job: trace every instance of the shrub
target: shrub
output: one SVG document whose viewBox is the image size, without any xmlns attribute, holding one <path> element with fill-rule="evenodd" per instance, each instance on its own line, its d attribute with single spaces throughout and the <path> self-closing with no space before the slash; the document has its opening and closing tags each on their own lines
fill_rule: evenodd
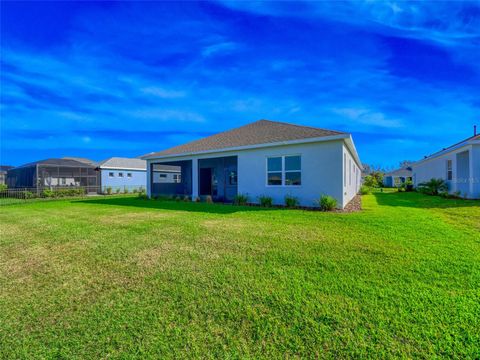
<svg viewBox="0 0 480 360">
<path fill-rule="evenodd" d="M 129 193 L 129 189 L 126 187 L 124 187 L 124 192 L 122 193 L 127 194 Z"/>
<path fill-rule="evenodd" d="M 318 201 L 319 206 L 321 211 L 330 211 L 334 210 L 337 206 L 337 200 L 334 198 L 328 195 L 322 195 Z"/>
<path fill-rule="evenodd" d="M 369 186 L 363 185 L 360 187 L 360 191 L 359 191 L 361 195 L 366 195 L 370 194 L 372 190 Z"/>
<path fill-rule="evenodd" d="M 200 197 L 196 196 L 198 197 L 195 197 L 195 202 L 200 202 L 201 201 Z"/>
<path fill-rule="evenodd" d="M 8 188 L 6 184 L 0 184 L 0 191 L 4 191 L 8 189 L 6 188 Z"/>
<path fill-rule="evenodd" d="M 205 202 L 208 203 L 213 203 L 213 200 L 211 195 L 207 195 L 205 198 Z"/>
<path fill-rule="evenodd" d="M 234 204 L 237 205 L 246 205 L 249 199 L 248 194 L 237 194 L 234 198 Z"/>
<path fill-rule="evenodd" d="M 41 197 L 46 198 L 53 198 L 55 196 L 55 192 L 54 191 L 49 189 L 46 189 L 42 191 L 41 196 Z"/>
<path fill-rule="evenodd" d="M 184 202 L 190 202 L 191 201 L 190 196 L 186 195 L 185 195 L 183 199 Z"/>
<path fill-rule="evenodd" d="M 138 198 L 143 200 L 147 200 L 148 198 L 145 192 L 141 192 L 138 194 Z"/>
<path fill-rule="evenodd" d="M 178 202 L 182 201 L 182 198 L 180 196 L 176 196 L 175 199 L 176 202 Z"/>
<path fill-rule="evenodd" d="M 439 193 L 448 191 L 448 184 L 442 179 L 436 179 L 432 178 L 432 179 L 426 182 L 419 184 L 418 189 L 421 192 L 430 195 L 438 195 Z"/>
<path fill-rule="evenodd" d="M 263 195 L 258 197 L 261 206 L 266 207 L 271 207 L 273 205 L 273 201 L 272 197 Z"/>
<path fill-rule="evenodd" d="M 106 193 L 109 195 L 113 194 L 112 193 L 112 187 L 107 187 L 106 189 Z"/>
<path fill-rule="evenodd" d="M 120 188 L 116 188 L 115 192 L 116 190 L 116 194 L 119 194 L 121 190 Z"/>
<path fill-rule="evenodd" d="M 24 199 L 31 199 L 36 197 L 34 193 L 30 191 L 23 191 L 23 195 Z"/>
<path fill-rule="evenodd" d="M 135 187 L 132 192 L 134 193 L 132 194 L 136 194 L 138 191 L 137 187 L 136 189 Z"/>
<path fill-rule="evenodd" d="M 298 198 L 290 195 L 286 195 L 285 198 L 285 206 L 289 208 L 293 208 L 298 206 L 299 205 L 299 201 Z"/>
</svg>

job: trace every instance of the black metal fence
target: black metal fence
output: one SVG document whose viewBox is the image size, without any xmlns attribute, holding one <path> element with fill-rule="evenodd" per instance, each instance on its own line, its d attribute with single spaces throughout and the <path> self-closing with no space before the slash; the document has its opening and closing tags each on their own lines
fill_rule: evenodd
<svg viewBox="0 0 480 360">
<path fill-rule="evenodd" d="M 36 201 L 55 200 L 59 200 L 69 198 L 81 198 L 133 194 L 145 194 L 145 187 L 141 186 L 118 186 L 116 187 L 106 186 L 104 187 L 56 187 L 39 189 L 41 188 L 22 188 L 4 189 L 0 190 L 0 206 L 7 205 L 19 204 Z"/>
</svg>

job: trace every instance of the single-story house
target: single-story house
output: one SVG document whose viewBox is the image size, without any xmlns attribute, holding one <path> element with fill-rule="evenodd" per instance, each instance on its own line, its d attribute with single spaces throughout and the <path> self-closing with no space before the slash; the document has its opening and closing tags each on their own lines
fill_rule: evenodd
<svg viewBox="0 0 480 360">
<path fill-rule="evenodd" d="M 342 132 L 266 120 L 261 120 L 250 124 L 155 153 L 146 154 L 142 158 L 147 160 L 147 193 L 149 197 L 160 195 L 188 195 L 193 199 L 204 196 L 211 196 L 216 201 L 230 202 L 238 194 L 247 194 L 250 202 L 258 202 L 258 197 L 263 195 L 272 197 L 274 204 L 283 204 L 286 195 L 297 197 L 301 206 L 316 206 L 316 202 L 323 193 L 337 199 L 339 207 L 344 208 L 357 193 L 360 185 L 361 163 L 350 134 Z M 177 166 L 180 170 L 180 181 L 174 184 L 154 183 L 154 167 L 162 165 Z"/>
<path fill-rule="evenodd" d="M 146 188 L 146 161 L 141 159 L 135 158 L 112 157 L 96 163 L 96 170 L 99 171 L 99 181 L 102 192 L 105 192 L 107 188 L 118 189 L 126 189 L 131 190 L 135 189 Z"/>
<path fill-rule="evenodd" d="M 94 166 L 87 163 L 71 159 L 57 158 L 42 160 L 22 165 L 8 170 L 7 175 L 7 184 L 9 188 L 21 188 L 46 189 L 70 187 L 84 187 L 89 192 L 96 192 L 98 184 L 97 173 Z"/>
<path fill-rule="evenodd" d="M 474 134 L 475 135 L 449 147 L 443 149 L 419 161 L 412 164 L 414 187 L 433 178 L 445 180 L 448 184 L 450 193 L 459 192 L 461 196 L 473 199 L 480 199 L 480 135 Z"/>
<path fill-rule="evenodd" d="M 404 168 L 398 169 L 384 174 L 383 183 L 384 187 L 398 187 L 404 184 L 409 181 L 412 181 L 413 175 L 412 168 L 410 167 L 406 167 Z"/>
</svg>

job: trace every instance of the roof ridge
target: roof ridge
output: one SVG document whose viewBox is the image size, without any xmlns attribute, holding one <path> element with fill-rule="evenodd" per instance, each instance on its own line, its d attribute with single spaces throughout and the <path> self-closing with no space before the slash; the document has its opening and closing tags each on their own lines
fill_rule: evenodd
<svg viewBox="0 0 480 360">
<path fill-rule="evenodd" d="M 259 120 L 254 122 L 246 125 L 248 125 L 253 124 L 261 121 L 265 121 L 267 122 L 280 124 L 298 127 L 301 128 L 307 128 L 317 130 L 328 131 L 332 132 L 336 132 L 340 134 L 346 134 L 346 132 L 344 132 L 336 130 L 327 129 L 313 126 L 305 125 L 301 125 L 288 122 L 273 120 L 265 119 L 261 119 Z"/>
</svg>

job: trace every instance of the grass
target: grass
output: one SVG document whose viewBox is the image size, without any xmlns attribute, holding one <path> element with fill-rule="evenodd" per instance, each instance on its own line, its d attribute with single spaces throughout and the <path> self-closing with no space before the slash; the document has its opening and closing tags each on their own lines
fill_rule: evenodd
<svg viewBox="0 0 480 360">
<path fill-rule="evenodd" d="M 376 193 L 364 197 L 364 212 L 348 214 L 327 213 L 192 203 L 141 200 L 134 198 L 109 198 L 31 203 L 0 208 L 0 358 L 263 358 L 436 357 L 479 358 L 480 352 L 480 202 L 442 199 L 413 193 Z"/>
</svg>

